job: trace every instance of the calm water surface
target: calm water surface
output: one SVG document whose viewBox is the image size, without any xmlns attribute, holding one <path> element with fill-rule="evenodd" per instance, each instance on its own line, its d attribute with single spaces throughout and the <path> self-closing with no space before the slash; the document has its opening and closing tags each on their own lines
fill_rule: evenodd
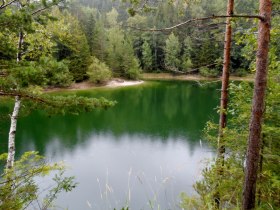
<svg viewBox="0 0 280 210">
<path fill-rule="evenodd" d="M 111 89 L 101 89 L 89 91 L 70 92 L 66 94 L 75 94 L 96 97 L 103 96 L 109 99 L 119 101 L 115 107 L 105 111 L 101 110 L 76 116 L 69 115 L 48 117 L 41 111 L 34 112 L 27 116 L 19 119 L 16 140 L 17 155 L 29 150 L 37 150 L 51 161 L 59 161 L 64 160 L 70 167 L 67 173 L 75 176 L 79 186 L 70 193 L 61 195 L 56 203 L 58 207 L 67 208 L 71 210 L 79 210 L 94 209 L 101 210 L 117 208 L 117 209 L 128 204 L 132 210 L 153 209 L 179 209 L 180 193 L 184 192 L 190 195 L 194 193 L 192 186 L 200 177 L 200 173 L 205 159 L 213 156 L 213 151 L 201 137 L 203 127 L 208 120 L 217 118 L 215 108 L 218 104 L 218 85 L 199 86 L 196 82 L 169 82 L 148 82 L 142 86 Z M 0 126 L 1 152 L 5 152 L 7 135 L 9 126 L 9 119 L 3 118 Z M 2 105 L 0 111 L 3 117 L 10 108 Z"/>
</svg>

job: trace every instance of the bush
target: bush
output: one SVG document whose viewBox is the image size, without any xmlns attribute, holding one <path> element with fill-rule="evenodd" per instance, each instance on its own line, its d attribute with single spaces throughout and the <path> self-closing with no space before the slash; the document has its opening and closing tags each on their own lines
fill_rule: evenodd
<svg viewBox="0 0 280 210">
<path fill-rule="evenodd" d="M 15 161 L 14 166 L 10 169 L 4 169 L 4 173 L 1 174 L 0 179 L 0 210 L 15 210 L 30 209 L 27 207 L 34 207 L 34 209 L 49 209 L 53 202 L 62 191 L 68 192 L 74 189 L 77 184 L 72 176 L 68 177 L 64 177 L 65 166 L 59 163 L 50 164 L 46 162 L 45 158 L 39 155 L 38 156 L 38 152 L 34 152 L 30 151 L 23 154 L 19 160 Z M 42 189 L 35 180 L 39 177 L 43 177 L 47 178 L 51 172 L 54 172 L 55 174 L 52 187 L 47 190 Z M 7 157 L 7 153 L 0 155 L 0 163 L 1 169 L 5 167 Z M 43 192 L 47 194 L 43 198 L 44 203 L 39 200 L 39 195 Z"/>
<path fill-rule="evenodd" d="M 108 66 L 104 63 L 97 59 L 98 58 L 93 57 L 92 60 L 92 62 L 88 68 L 87 74 L 89 75 L 89 80 L 92 82 L 97 84 L 104 83 L 111 79 L 112 75 L 112 73 Z"/>
<path fill-rule="evenodd" d="M 237 68 L 234 73 L 234 75 L 238 76 L 243 77 L 249 74 L 250 73 L 243 68 Z"/>
<path fill-rule="evenodd" d="M 202 76 L 209 77 L 216 77 L 220 74 L 219 73 L 216 69 L 210 69 L 206 67 L 201 67 L 200 69 L 199 67 L 199 72 Z"/>
<path fill-rule="evenodd" d="M 69 71 L 66 61 L 57 61 L 53 58 L 47 57 L 42 57 L 39 62 L 39 64 L 44 71 L 44 72 L 46 79 L 46 85 L 51 86 L 57 86 L 64 87 L 69 86 L 72 82 L 73 78 Z"/>
</svg>

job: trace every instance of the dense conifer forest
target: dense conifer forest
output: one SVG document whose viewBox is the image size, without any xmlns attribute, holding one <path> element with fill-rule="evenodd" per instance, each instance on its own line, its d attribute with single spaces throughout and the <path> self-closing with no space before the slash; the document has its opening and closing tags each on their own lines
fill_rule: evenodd
<svg viewBox="0 0 280 210">
<path fill-rule="evenodd" d="M 40 209 L 47 209 L 61 191 L 72 191 L 77 185 L 73 177 L 63 177 L 65 166 L 58 164 L 49 164 L 36 152 L 27 152 L 19 160 L 15 160 L 15 143 L 17 120 L 18 116 L 27 115 L 34 110 L 44 110 L 49 115 L 70 113 L 75 114 L 113 107 L 117 102 L 102 98 L 98 99 L 84 96 L 47 94 L 43 90 L 50 88 L 65 88 L 74 83 L 81 83 L 87 81 L 97 86 L 105 84 L 113 78 L 124 80 L 143 80 L 142 73 L 170 73 L 174 75 L 197 75 L 209 78 L 222 78 L 221 103 L 217 110 L 220 117 L 220 122 L 210 121 L 205 125 L 204 136 L 217 151 L 217 157 L 208 164 L 202 173 L 203 178 L 194 185 L 197 195 L 193 197 L 182 193 L 179 207 L 183 209 L 280 209 L 280 203 L 280 138 L 279 127 L 280 121 L 280 0 L 234 0 L 161 0 L 136 1 L 130 0 L 74 0 L 70 1 L 56 0 L 29 1 L 21 0 L 1 0 L 0 7 L 0 102 L 13 101 L 13 107 L 10 113 L 0 117 L 0 120 L 9 117 L 11 122 L 9 139 L 0 139 L 8 142 L 8 153 L 0 156 L 2 163 L 0 185 L 0 209 L 24 209 L 37 199 L 38 191 L 36 183 L 33 178 L 38 175 L 45 176 L 51 171 L 59 171 L 60 175 L 53 178 L 56 184 L 47 196 Z M 240 77 L 250 75 L 255 78 L 254 86 L 251 82 L 228 82 L 228 74 Z M 231 1 L 233 8 L 228 7 Z"/>
</svg>

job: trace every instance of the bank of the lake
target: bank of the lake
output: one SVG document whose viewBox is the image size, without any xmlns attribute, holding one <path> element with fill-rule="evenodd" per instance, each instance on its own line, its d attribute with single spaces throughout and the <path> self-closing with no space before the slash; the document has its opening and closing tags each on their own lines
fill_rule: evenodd
<svg viewBox="0 0 280 210">
<path fill-rule="evenodd" d="M 114 88 L 132 86 L 142 85 L 146 81 L 160 80 L 165 81 L 163 80 L 170 81 L 195 81 L 199 83 L 200 85 L 200 82 L 208 82 L 208 83 L 221 81 L 221 77 L 204 77 L 198 74 L 178 75 L 177 75 L 170 73 L 143 73 L 141 76 L 141 80 L 127 80 L 120 78 L 114 78 L 107 82 L 102 84 L 95 84 L 87 80 L 82 82 L 76 83 L 71 84 L 69 87 L 49 87 L 43 90 L 46 92 L 68 91 L 83 90 L 87 90 L 99 88 Z M 242 77 L 234 76 L 230 76 L 230 80 L 235 81 L 245 81 L 252 82 L 254 78 L 253 74 Z"/>
<path fill-rule="evenodd" d="M 220 81 L 221 79 L 221 77 L 205 77 L 198 74 L 181 74 L 163 73 L 143 73 L 142 75 L 142 79 L 145 80 L 176 80 L 195 81 Z M 254 75 L 251 74 L 243 77 L 235 76 L 230 76 L 230 80 L 235 81 L 245 81 L 252 82 L 254 78 Z"/>
<path fill-rule="evenodd" d="M 87 90 L 99 88 L 110 88 L 123 87 L 139 85 L 143 84 L 145 82 L 142 80 L 127 80 L 116 78 L 113 79 L 105 83 L 100 84 L 96 84 L 91 82 L 87 80 L 82 82 L 76 83 L 71 84 L 69 87 L 49 87 L 43 90 L 46 92 L 68 91 L 83 90 Z"/>
</svg>

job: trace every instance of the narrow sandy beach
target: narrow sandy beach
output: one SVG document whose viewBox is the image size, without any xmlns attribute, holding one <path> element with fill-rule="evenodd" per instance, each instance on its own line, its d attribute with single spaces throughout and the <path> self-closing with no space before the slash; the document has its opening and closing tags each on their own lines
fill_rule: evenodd
<svg viewBox="0 0 280 210">
<path fill-rule="evenodd" d="M 133 81 L 121 80 L 111 80 L 111 81 L 107 83 L 108 84 L 104 86 L 107 87 L 117 87 L 128 86 L 139 85 L 145 82 L 141 80 L 137 81 Z"/>
<path fill-rule="evenodd" d="M 141 80 L 135 81 L 126 80 L 120 79 L 112 79 L 112 80 L 105 84 L 98 85 L 90 82 L 88 81 L 86 81 L 78 83 L 74 83 L 68 87 L 64 88 L 48 88 L 43 91 L 47 92 L 51 92 L 69 90 L 83 90 L 102 87 L 110 88 L 121 87 L 139 85 L 144 83 L 145 82 Z"/>
</svg>

